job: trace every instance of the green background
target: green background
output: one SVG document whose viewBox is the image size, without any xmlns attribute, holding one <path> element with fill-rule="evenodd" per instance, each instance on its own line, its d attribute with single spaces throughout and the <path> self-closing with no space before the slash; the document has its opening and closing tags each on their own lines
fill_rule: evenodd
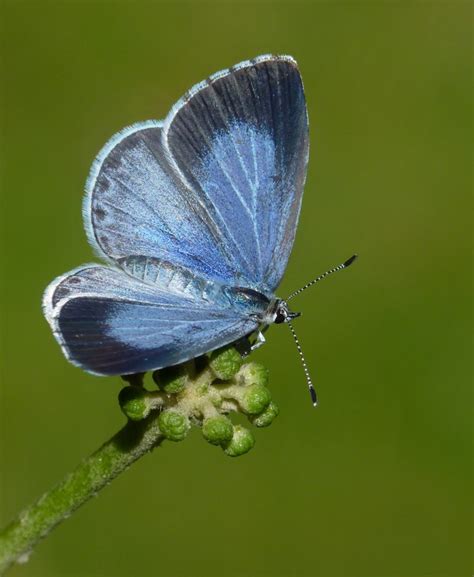
<svg viewBox="0 0 474 577">
<path fill-rule="evenodd" d="M 42 543 L 28 564 L 12 569 L 11 577 L 264 577 L 458 577 L 471 575 L 471 341 L 470 208 L 472 136 L 472 4 L 451 2 L 278 3 L 10 2 L 2 5 L 2 260 L 1 519 L 6 522 L 121 426 L 124 420 L 115 401 L 121 381 L 84 374 L 64 360 L 40 311 L 42 290 L 56 275 L 94 258 L 82 230 L 81 203 L 83 184 L 95 154 L 114 132 L 136 121 L 164 117 L 172 104 L 192 85 L 213 72 L 262 53 L 290 53 L 298 60 L 305 84 L 311 128 L 311 156 L 303 209 L 294 250 L 279 296 L 284 296 L 317 274 L 358 251 L 358 264 L 302 295 L 293 305 L 305 314 L 295 323 L 317 386 L 321 407 L 312 410 L 297 352 L 286 327 L 271 328 L 266 346 L 254 356 L 271 368 L 271 388 L 282 414 L 270 429 L 256 431 L 257 445 L 249 455 L 234 461 L 201 440 L 197 431 L 183 444 L 168 444 L 140 461 Z"/>
</svg>

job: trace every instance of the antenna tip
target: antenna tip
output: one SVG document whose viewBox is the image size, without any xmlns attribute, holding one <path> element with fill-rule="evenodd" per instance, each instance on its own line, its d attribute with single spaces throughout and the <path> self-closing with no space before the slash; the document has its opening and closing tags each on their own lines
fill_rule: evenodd
<svg viewBox="0 0 474 577">
<path fill-rule="evenodd" d="M 309 389 L 313 407 L 316 407 L 318 404 L 317 396 L 315 391 L 311 384 Z"/>
<path fill-rule="evenodd" d="M 357 259 L 358 255 L 356 254 L 355 254 L 352 256 L 347 260 L 343 263 L 344 268 L 346 268 L 349 266 Z"/>
</svg>

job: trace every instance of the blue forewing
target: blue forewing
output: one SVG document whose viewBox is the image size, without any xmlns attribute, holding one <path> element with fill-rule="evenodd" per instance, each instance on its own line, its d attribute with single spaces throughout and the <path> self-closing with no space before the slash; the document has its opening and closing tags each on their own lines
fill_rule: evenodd
<svg viewBox="0 0 474 577">
<path fill-rule="evenodd" d="M 164 122 L 150 121 L 135 125 L 114 136 L 95 160 L 87 185 L 84 206 L 85 227 L 91 244 L 110 266 L 86 265 L 54 280 L 44 294 L 44 312 L 68 360 L 96 374 L 128 374 L 174 365 L 229 343 L 257 329 L 259 315 L 263 315 L 285 270 L 294 239 L 305 178 L 308 153 L 308 125 L 302 82 L 294 59 L 286 56 L 263 56 L 218 73 L 191 89 L 171 110 Z M 239 286 L 250 289 L 242 300 Z"/>
</svg>

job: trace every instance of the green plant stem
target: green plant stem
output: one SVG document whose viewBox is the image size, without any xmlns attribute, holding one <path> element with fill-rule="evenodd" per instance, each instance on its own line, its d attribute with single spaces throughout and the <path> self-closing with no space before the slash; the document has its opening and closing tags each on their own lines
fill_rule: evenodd
<svg viewBox="0 0 474 577">
<path fill-rule="evenodd" d="M 25 510 L 0 533 L 0 575 L 16 562 L 26 559 L 36 544 L 56 526 L 139 458 L 161 443 L 164 438 L 158 427 L 158 411 L 153 411 L 145 420 L 137 422 L 130 421 L 119 432 L 81 463 L 78 467 L 53 489 L 45 494 L 35 503 Z"/>
<path fill-rule="evenodd" d="M 119 403 L 122 411 L 129 419 L 127 425 L 82 463 L 60 483 L 23 512 L 0 533 L 0 576 L 16 562 L 26 561 L 36 544 L 75 510 L 110 482 L 135 461 L 165 440 L 177 442 L 185 438 L 192 424 L 201 428 L 206 441 L 221 448 L 229 457 L 238 457 L 248 452 L 254 445 L 255 441 L 251 432 L 240 425 L 234 426 L 227 416 L 229 412 L 242 412 L 258 427 L 268 426 L 278 413 L 266 387 L 268 376 L 266 369 L 257 363 L 242 364 L 240 353 L 230 345 L 200 359 L 198 372 L 194 361 L 153 372 L 153 379 L 159 391 L 151 391 L 143 387 L 143 377 L 127 378 L 130 384 L 120 392 Z"/>
</svg>

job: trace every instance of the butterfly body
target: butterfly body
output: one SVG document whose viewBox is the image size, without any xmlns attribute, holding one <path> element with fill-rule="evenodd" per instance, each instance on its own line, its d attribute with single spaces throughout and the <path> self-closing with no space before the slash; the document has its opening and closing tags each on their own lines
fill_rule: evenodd
<svg viewBox="0 0 474 577">
<path fill-rule="evenodd" d="M 274 296 L 285 270 L 292 247 L 300 210 L 308 156 L 308 124 L 302 81 L 296 64 L 292 57 L 265 55 L 218 73 L 191 89 L 172 109 L 164 121 L 146 121 L 122 130 L 106 144 L 94 163 L 87 183 L 83 209 L 85 227 L 90 243 L 107 265 L 84 265 L 54 280 L 46 290 L 43 301 L 44 313 L 67 359 L 91 373 L 107 375 L 141 372 L 176 364 L 233 342 L 275 322 L 293 318 L 285 302 Z"/>
</svg>

